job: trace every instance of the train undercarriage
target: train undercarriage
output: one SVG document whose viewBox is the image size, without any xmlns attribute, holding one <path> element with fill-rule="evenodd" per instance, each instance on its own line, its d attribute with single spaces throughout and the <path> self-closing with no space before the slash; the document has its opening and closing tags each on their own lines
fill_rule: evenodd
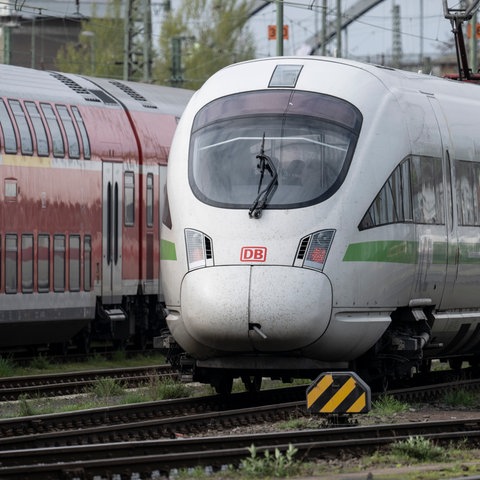
<svg viewBox="0 0 480 480">
<path fill-rule="evenodd" d="M 434 307 L 420 308 L 403 307 L 394 311 L 391 316 L 392 322 L 384 334 L 375 345 L 362 356 L 351 362 L 322 362 L 317 360 L 291 356 L 267 355 L 252 354 L 248 355 L 227 356 L 210 360 L 198 361 L 187 355 L 174 340 L 167 330 L 163 331 L 157 345 L 162 346 L 167 353 L 167 361 L 180 371 L 184 380 L 208 383 L 219 393 L 230 393 L 234 378 L 240 378 L 248 391 L 259 391 L 263 376 L 289 383 L 295 378 L 314 379 L 322 372 L 350 370 L 355 372 L 374 390 L 381 390 L 391 383 L 404 381 L 412 378 L 416 374 L 429 374 L 433 358 L 448 363 L 452 370 L 459 370 L 465 360 L 473 366 L 480 364 L 480 357 L 470 350 L 462 351 L 462 354 L 455 354 L 455 348 L 440 341 L 433 327 L 437 320 L 462 313 L 436 313 Z"/>
</svg>

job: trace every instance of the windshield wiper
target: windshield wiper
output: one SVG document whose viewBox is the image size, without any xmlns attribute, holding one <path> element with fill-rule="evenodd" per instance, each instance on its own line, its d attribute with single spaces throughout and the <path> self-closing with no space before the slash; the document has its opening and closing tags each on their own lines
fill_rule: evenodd
<svg viewBox="0 0 480 480">
<path fill-rule="evenodd" d="M 257 219 L 261 217 L 262 211 L 265 207 L 268 199 L 271 194 L 273 194 L 278 184 L 278 174 L 275 166 L 269 156 L 265 155 L 264 151 L 265 137 L 265 132 L 263 136 L 260 154 L 256 155 L 256 157 L 259 161 L 257 167 L 260 171 L 260 178 L 258 188 L 258 194 L 251 206 L 249 210 L 249 217 Z M 261 188 L 265 172 L 268 171 L 272 177 L 270 181 L 262 191 Z"/>
</svg>

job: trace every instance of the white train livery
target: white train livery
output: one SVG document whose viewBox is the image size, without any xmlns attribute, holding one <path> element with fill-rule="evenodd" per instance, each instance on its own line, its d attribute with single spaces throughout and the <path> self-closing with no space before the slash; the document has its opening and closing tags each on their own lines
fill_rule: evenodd
<svg viewBox="0 0 480 480">
<path fill-rule="evenodd" d="M 241 377 L 253 389 L 262 377 L 315 377 L 323 370 L 352 369 L 369 380 L 404 377 L 416 370 L 428 370 L 432 358 L 440 358 L 458 367 L 465 359 L 476 364 L 480 358 L 480 86 L 345 60 L 318 57 L 262 58 L 233 65 L 212 76 L 190 101 L 177 128 L 170 153 L 167 182 L 167 200 L 161 234 L 162 287 L 168 312 L 167 323 L 172 337 L 184 352 L 181 364 L 193 366 L 193 378 L 213 384 L 219 391 L 229 391 L 233 377 Z"/>
</svg>

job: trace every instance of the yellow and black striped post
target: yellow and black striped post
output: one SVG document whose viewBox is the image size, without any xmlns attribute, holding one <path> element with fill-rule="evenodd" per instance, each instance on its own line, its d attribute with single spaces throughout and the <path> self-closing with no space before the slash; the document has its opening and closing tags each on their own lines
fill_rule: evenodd
<svg viewBox="0 0 480 480">
<path fill-rule="evenodd" d="M 337 414 L 343 414 L 366 413 L 370 411 L 371 407 L 371 392 L 369 386 L 354 372 L 324 372 L 307 388 L 307 408 L 310 413 Z"/>
</svg>

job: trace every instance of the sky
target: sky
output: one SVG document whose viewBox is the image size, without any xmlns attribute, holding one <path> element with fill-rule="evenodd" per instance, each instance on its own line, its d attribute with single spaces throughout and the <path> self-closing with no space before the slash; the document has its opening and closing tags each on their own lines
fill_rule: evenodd
<svg viewBox="0 0 480 480">
<path fill-rule="evenodd" d="M 422 50 L 425 56 L 438 55 L 443 45 L 453 39 L 450 22 L 444 16 L 442 0 L 423 0 L 423 36 L 421 27 L 420 10 L 421 0 L 385 0 L 348 27 L 342 38 L 342 56 L 351 58 L 381 55 L 382 54 L 390 55 L 392 51 L 393 25 L 392 8 L 394 3 L 400 6 L 400 24 L 402 51 L 404 55 L 419 55 Z M 284 0 L 284 24 L 289 25 L 289 40 L 284 40 L 284 55 L 294 55 L 305 51 L 304 42 L 315 34 L 317 24 L 321 26 L 322 0 Z M 267 39 L 267 29 L 269 24 L 276 24 L 276 5 L 273 3 L 258 13 L 250 20 L 249 25 L 256 38 L 257 52 L 258 57 L 272 56 L 276 55 L 276 42 Z M 327 21 L 332 21 L 336 16 L 336 0 L 327 0 Z M 341 4 L 343 13 L 360 0 L 342 0 Z M 331 40 L 330 54 L 335 54 L 335 40 Z M 449 0 L 448 6 L 453 8 L 458 2 Z"/>
</svg>

